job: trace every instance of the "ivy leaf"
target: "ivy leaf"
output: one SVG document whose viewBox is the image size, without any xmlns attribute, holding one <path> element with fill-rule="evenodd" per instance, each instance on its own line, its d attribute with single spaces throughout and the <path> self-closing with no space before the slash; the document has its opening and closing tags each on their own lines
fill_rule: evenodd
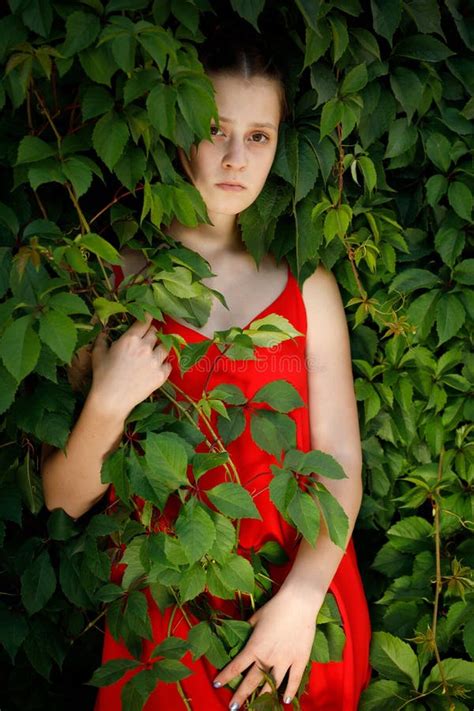
<svg viewBox="0 0 474 711">
<path fill-rule="evenodd" d="M 263 450 L 279 458 L 283 449 L 287 449 L 294 446 L 296 441 L 296 425 L 294 420 L 287 415 L 275 412 L 263 410 L 259 410 L 251 414 L 251 436 L 255 443 Z"/>
<path fill-rule="evenodd" d="M 41 348 L 40 340 L 31 325 L 32 318 L 31 315 L 26 315 L 17 319 L 6 328 L 0 340 L 0 355 L 6 368 L 18 383 L 25 378 L 34 368 L 38 360 Z"/>
<path fill-rule="evenodd" d="M 21 577 L 21 595 L 23 603 L 30 615 L 32 615 L 42 609 L 52 596 L 56 588 L 56 576 L 50 560 L 49 553 L 44 549 L 39 555 L 26 569 Z"/>
<path fill-rule="evenodd" d="M 229 482 L 224 482 L 205 492 L 208 498 L 220 512 L 232 518 L 253 518 L 261 520 L 261 516 L 249 492 L 237 483 Z"/>
<path fill-rule="evenodd" d="M 415 268 L 409 268 L 399 273 L 392 281 L 388 289 L 389 293 L 397 290 L 408 293 L 421 288 L 428 289 L 442 283 L 439 277 L 433 273 L 425 269 Z"/>
<path fill-rule="evenodd" d="M 455 268 L 453 273 L 455 278 L 458 283 L 468 285 L 474 285 L 474 259 L 466 259 L 457 264 Z"/>
<path fill-rule="evenodd" d="M 473 202 L 473 196 L 467 185 L 460 181 L 454 181 L 448 185 L 448 199 L 450 204 L 458 215 L 465 220 L 471 222 Z"/>
<path fill-rule="evenodd" d="M 418 661 L 414 651 L 407 643 L 387 632 L 374 632 L 372 639 L 372 644 L 370 657 L 370 661 L 373 666 L 380 674 L 393 680 L 406 683 L 410 680 L 414 689 L 418 689 L 420 672 Z"/>
<path fill-rule="evenodd" d="M 365 63 L 362 63 L 351 69 L 344 78 L 340 91 L 341 96 L 343 96 L 361 91 L 366 86 L 368 79 L 367 69 Z"/>
<path fill-rule="evenodd" d="M 43 160 L 55 156 L 55 149 L 43 140 L 34 136 L 25 136 L 21 141 L 19 145 L 18 150 L 16 165 L 20 165 L 24 163 L 31 163 Z"/>
<path fill-rule="evenodd" d="M 77 245 L 90 251 L 112 264 L 123 265 L 123 260 L 119 253 L 109 242 L 99 235 L 95 233 L 89 233 L 81 236 L 76 242 Z"/>
<path fill-rule="evenodd" d="M 151 485 L 157 493 L 170 492 L 188 483 L 187 472 L 187 466 L 188 462 L 186 448 L 179 442 L 180 438 L 169 433 L 158 433 L 148 432 L 144 447 L 145 451 L 145 457 L 148 468 L 147 474 Z"/>
<path fill-rule="evenodd" d="M 163 682 L 170 683 L 178 681 L 187 677 L 192 674 L 192 671 L 181 662 L 174 659 L 163 659 L 156 663 L 153 668 L 157 678 Z"/>
<path fill-rule="evenodd" d="M 139 667 L 142 664 L 138 661 L 130 659 L 112 659 L 94 671 L 93 675 L 89 681 L 84 683 L 97 687 L 102 687 L 110 685 L 122 678 L 126 671 Z"/>
<path fill-rule="evenodd" d="M 252 402 L 262 403 L 266 403 L 279 412 L 283 413 L 287 413 L 297 408 L 304 406 L 304 402 L 295 387 L 290 383 L 284 380 L 278 380 L 269 383 L 258 390 L 252 398 Z"/>
<path fill-rule="evenodd" d="M 305 452 L 295 449 L 287 452 L 284 461 L 284 466 L 307 476 L 314 474 L 332 479 L 340 479 L 347 478 L 343 468 L 333 456 L 325 452 L 318 450 L 312 450 Z"/>
<path fill-rule="evenodd" d="M 129 130 L 127 124 L 115 111 L 111 110 L 101 117 L 95 126 L 92 136 L 93 148 L 111 171 L 122 155 L 129 136 Z"/>
<path fill-rule="evenodd" d="M 442 134 L 436 133 L 431 134 L 426 142 L 426 151 L 428 156 L 434 165 L 443 172 L 446 173 L 449 169 L 451 162 L 450 153 L 451 149 L 451 145 L 448 139 Z"/>
<path fill-rule="evenodd" d="M 384 2 L 384 0 L 371 0 L 371 6 L 373 18 L 373 25 L 376 33 L 386 38 L 391 45 L 394 32 L 398 28 L 401 18 L 401 0 L 394 0 L 389 3 Z"/>
<path fill-rule="evenodd" d="M 439 339 L 438 346 L 449 340 L 458 333 L 465 321 L 466 313 L 463 305 L 458 297 L 454 294 L 443 294 L 438 302 L 437 307 L 436 325 Z"/>
<path fill-rule="evenodd" d="M 183 548 L 190 563 L 194 563 L 209 551 L 216 538 L 216 530 L 213 521 L 207 512 L 201 507 L 185 505 L 176 522 L 175 529 Z"/>
<path fill-rule="evenodd" d="M 206 584 L 206 572 L 198 562 L 196 564 L 182 572 L 179 579 L 179 591 L 181 604 L 193 599 L 204 591 Z"/>
<path fill-rule="evenodd" d="M 310 544 L 314 548 L 319 533 L 320 521 L 320 512 L 315 500 L 311 495 L 302 491 L 298 486 L 292 499 L 287 506 L 287 513 L 298 530 Z"/>
<path fill-rule="evenodd" d="M 324 106 L 322 111 L 320 129 L 321 139 L 325 136 L 332 132 L 336 125 L 342 121 L 343 104 L 339 99 L 335 98 L 327 102 Z"/>
<path fill-rule="evenodd" d="M 99 18 L 95 14 L 76 11 L 68 15 L 66 22 L 66 38 L 63 46 L 61 52 L 65 57 L 69 57 L 87 48 L 94 42 L 98 35 L 100 30 L 100 23 Z"/>
<path fill-rule="evenodd" d="M 17 653 L 24 641 L 28 633 L 28 623 L 25 617 L 17 612 L 9 609 L 2 605 L 0 608 L 0 613 L 1 643 L 9 655 L 13 664 Z"/>
<path fill-rule="evenodd" d="M 42 342 L 47 344 L 51 349 L 60 359 L 66 363 L 70 363 L 76 346 L 77 338 L 77 331 L 73 321 L 68 316 L 61 312 L 50 309 L 40 316 L 39 334 Z"/>
<path fill-rule="evenodd" d="M 230 0 L 233 10 L 246 20 L 253 25 L 256 30 L 260 32 L 258 25 L 258 18 L 264 8 L 265 0 Z"/>
<path fill-rule="evenodd" d="M 390 81 L 391 87 L 395 96 L 403 108 L 407 116 L 408 122 L 410 123 L 414 113 L 418 108 L 421 102 L 423 96 L 424 86 L 418 76 L 415 72 L 404 67 L 397 67 L 390 74 Z"/>
<path fill-rule="evenodd" d="M 238 555 L 231 555 L 223 564 L 214 566 L 214 572 L 223 585 L 230 590 L 237 590 L 251 594 L 253 594 L 255 585 L 253 568 L 248 560 Z"/>
<path fill-rule="evenodd" d="M 392 122 L 389 131 L 389 136 L 387 148 L 385 152 L 384 158 L 394 158 L 399 156 L 410 148 L 416 143 L 418 136 L 418 129 L 413 125 L 408 123 L 408 120 L 403 117 Z"/>
<path fill-rule="evenodd" d="M 405 57 L 416 60 L 435 63 L 446 59 L 454 54 L 444 43 L 437 39 L 428 35 L 416 34 L 401 40 L 394 49 L 392 53 Z"/>
<path fill-rule="evenodd" d="M 317 499 L 324 517 L 331 540 L 344 551 L 347 541 L 347 537 L 349 525 L 349 521 L 346 513 L 343 508 L 334 496 L 327 489 L 322 483 L 318 483 Z"/>
<path fill-rule="evenodd" d="M 443 675 L 447 682 L 454 685 L 460 685 L 470 689 L 474 689 L 474 662 L 470 662 L 463 659 L 450 658 L 446 658 L 441 661 L 443 671 Z M 439 685 L 441 682 L 441 672 L 437 663 L 432 668 L 428 677 L 423 686 L 423 692 L 427 691 L 432 685 Z"/>
<path fill-rule="evenodd" d="M 382 708 L 386 711 L 397 711 L 400 707 L 400 699 L 403 698 L 400 685 L 397 682 L 385 679 L 380 679 L 370 684 L 370 686 L 363 691 L 361 697 L 361 711 L 378 711 Z"/>
</svg>

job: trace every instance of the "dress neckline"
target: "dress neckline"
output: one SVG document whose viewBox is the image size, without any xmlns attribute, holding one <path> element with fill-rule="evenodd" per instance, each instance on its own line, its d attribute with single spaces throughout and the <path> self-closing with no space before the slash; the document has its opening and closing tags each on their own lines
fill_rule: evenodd
<svg viewBox="0 0 474 711">
<path fill-rule="evenodd" d="M 290 286 L 291 280 L 291 270 L 287 261 L 287 277 L 285 285 L 283 289 L 275 299 L 254 316 L 244 326 L 236 325 L 229 327 L 229 329 L 235 327 L 244 330 L 248 329 L 251 324 L 256 320 L 263 317 L 266 312 L 273 308 L 278 301 L 284 297 Z M 203 340 L 213 341 L 213 336 L 208 336 L 200 331 L 178 321 L 167 313 L 166 317 L 166 321 L 171 321 L 178 326 L 198 336 Z M 221 329 L 224 330 L 229 330 L 227 329 Z"/>
</svg>

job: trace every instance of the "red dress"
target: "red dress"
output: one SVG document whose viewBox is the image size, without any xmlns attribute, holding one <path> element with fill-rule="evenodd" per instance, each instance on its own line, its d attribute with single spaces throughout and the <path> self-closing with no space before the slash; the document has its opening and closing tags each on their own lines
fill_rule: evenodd
<svg viewBox="0 0 474 711">
<path fill-rule="evenodd" d="M 249 399 L 264 385 L 277 379 L 285 379 L 297 389 L 305 405 L 288 413 L 296 423 L 297 448 L 307 451 L 311 448 L 308 403 L 308 386 L 305 353 L 307 323 L 305 306 L 297 281 L 288 268 L 288 276 L 285 288 L 276 299 L 252 320 L 276 313 L 286 318 L 302 335 L 271 347 L 259 347 L 255 349 L 256 360 L 232 360 L 222 355 L 214 343 L 205 356 L 181 377 L 178 369 L 174 366 L 168 379 L 199 400 L 211 367 L 213 372 L 207 385 L 208 391 L 222 383 L 231 382 L 239 387 Z M 329 588 L 338 604 L 346 637 L 342 661 L 323 663 L 313 662 L 306 692 L 300 697 L 301 711 L 356 711 L 361 693 L 370 681 L 369 648 L 371 630 L 367 604 L 358 567 L 352 537 Z M 237 468 L 242 483 L 252 495 L 262 519 L 241 519 L 238 553 L 245 556 L 253 546 L 256 551 L 267 541 L 276 539 L 289 555 L 289 564 L 269 566 L 270 574 L 275 582 L 274 592 L 290 570 L 299 543 L 295 529 L 284 520 L 269 498 L 268 486 L 272 478 L 270 465 L 277 462 L 274 456 L 260 449 L 251 438 L 249 422 L 250 408 L 259 406 L 255 404 L 246 408 L 246 427 L 242 434 L 226 447 Z M 193 662 L 188 651 L 181 661 L 194 672 L 180 682 L 193 711 L 223 711 L 228 708 L 233 692 L 228 688 L 214 689 L 211 682 L 218 672 L 204 656 Z M 181 711 L 185 706 L 175 683 L 159 682 L 144 707 L 144 711 Z M 144 641 L 144 655 L 148 654 L 166 636 L 171 607 L 162 614 L 146 589 L 153 632 L 153 642 Z M 121 711 L 120 693 L 124 682 L 134 674 L 132 670 L 114 684 L 100 689 L 94 711 Z M 192 328 L 167 317 L 165 322 L 154 322 L 165 333 L 179 333 L 190 344 L 210 340 Z M 125 645 L 114 640 L 106 625 L 102 663 L 117 658 L 132 658 Z M 202 489 L 209 489 L 225 480 L 223 466 L 205 473 L 199 480 Z M 186 638 L 189 628 L 178 610 L 173 621 L 172 634 Z M 234 612 L 234 616 L 240 619 L 238 609 L 234 601 L 211 598 L 215 608 Z M 122 277 L 121 269 L 115 268 L 117 284 Z M 108 493 L 110 502 L 115 497 L 111 486 Z M 173 352 L 168 359 L 174 364 Z M 190 616 L 194 624 L 199 621 Z"/>
</svg>

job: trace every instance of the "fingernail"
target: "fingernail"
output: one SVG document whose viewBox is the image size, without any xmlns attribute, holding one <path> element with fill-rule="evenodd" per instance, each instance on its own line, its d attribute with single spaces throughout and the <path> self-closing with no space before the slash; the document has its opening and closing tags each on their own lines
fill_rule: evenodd
<svg viewBox="0 0 474 711">
<path fill-rule="evenodd" d="M 230 711 L 237 711 L 239 708 L 239 704 L 237 702 L 233 702 L 229 707 Z"/>
<path fill-rule="evenodd" d="M 284 704 L 288 704 L 291 703 L 291 698 L 292 697 L 288 696 L 284 698 Z"/>
<path fill-rule="evenodd" d="M 220 688 L 222 685 L 223 684 L 219 681 L 215 681 L 214 680 L 213 685 L 216 688 Z"/>
</svg>

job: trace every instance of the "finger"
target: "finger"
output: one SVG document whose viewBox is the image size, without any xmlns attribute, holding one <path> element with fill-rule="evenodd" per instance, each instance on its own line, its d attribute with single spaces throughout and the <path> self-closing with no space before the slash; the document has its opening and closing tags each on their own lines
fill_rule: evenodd
<svg viewBox="0 0 474 711">
<path fill-rule="evenodd" d="M 254 656 L 245 646 L 242 651 L 233 658 L 231 662 L 222 669 L 213 681 L 213 685 L 217 688 L 221 687 L 240 674 L 252 664 L 255 660 Z"/>
<path fill-rule="evenodd" d="M 290 669 L 288 683 L 284 692 L 283 696 L 283 700 L 284 704 L 289 704 L 297 693 L 306 665 L 296 664 L 295 662 Z"/>
<path fill-rule="evenodd" d="M 230 710 L 241 708 L 248 697 L 256 690 L 264 677 L 262 670 L 262 665 L 256 662 L 246 674 L 229 704 L 229 708 Z"/>
<path fill-rule="evenodd" d="M 153 320 L 153 316 L 147 312 L 145 312 L 145 320 L 143 321 L 137 319 L 133 324 L 129 327 L 127 332 L 135 335 L 144 336 L 150 327 Z"/>
<path fill-rule="evenodd" d="M 101 331 L 97 336 L 92 350 L 92 355 L 96 357 L 105 354 L 109 348 L 107 340 L 107 334 L 105 331 Z"/>
</svg>

